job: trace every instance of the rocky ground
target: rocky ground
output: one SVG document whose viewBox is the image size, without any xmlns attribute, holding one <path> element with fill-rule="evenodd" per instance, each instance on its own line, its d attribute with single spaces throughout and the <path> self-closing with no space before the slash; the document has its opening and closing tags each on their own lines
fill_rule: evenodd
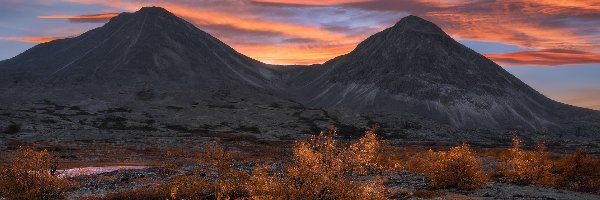
<svg viewBox="0 0 600 200">
<path fill-rule="evenodd" d="M 481 189 L 472 191 L 450 190 L 441 190 L 433 191 L 427 190 L 427 183 L 424 175 L 403 171 L 387 175 L 388 180 L 386 185 L 390 190 L 396 194 L 392 199 L 523 199 L 558 200 L 562 199 L 569 200 L 587 200 L 600 199 L 600 195 L 553 189 L 534 186 L 523 186 L 494 182 L 489 183 Z M 121 170 L 91 175 L 77 176 L 69 179 L 78 186 L 67 193 L 70 199 L 79 199 L 92 196 L 101 196 L 105 194 L 121 191 L 155 186 L 169 176 L 164 175 L 161 168 L 157 167 L 151 167 L 146 169 L 126 170 Z M 187 166 L 180 169 L 180 174 L 194 167 Z"/>
<path fill-rule="evenodd" d="M 8 153 L 22 146 L 32 145 L 37 148 L 49 150 L 60 158 L 64 168 L 99 166 L 149 166 L 142 169 L 119 170 L 71 177 L 75 187 L 69 191 L 69 198 L 74 199 L 156 185 L 170 177 L 164 174 L 164 164 L 177 163 L 179 173 L 189 172 L 194 166 L 194 155 L 202 150 L 203 145 L 213 140 L 219 140 L 232 152 L 238 155 L 239 161 L 259 159 L 269 161 L 276 161 L 289 155 L 289 148 L 293 141 L 307 138 L 309 133 L 316 133 L 320 130 L 335 127 L 339 129 L 342 138 L 357 138 L 370 126 L 380 126 L 381 136 L 396 146 L 413 148 L 421 150 L 432 149 L 443 149 L 466 142 L 480 149 L 496 148 L 510 145 L 510 135 L 508 131 L 495 133 L 478 130 L 458 130 L 428 121 L 401 116 L 389 121 L 381 120 L 391 118 L 374 115 L 347 115 L 321 109 L 311 109 L 291 101 L 268 103 L 248 99 L 225 93 L 216 93 L 218 101 L 202 100 L 172 104 L 108 104 L 104 106 L 94 103 L 69 106 L 56 102 L 46 101 L 0 108 L 0 162 L 6 162 Z M 398 172 L 388 176 L 387 186 L 398 194 L 397 199 L 436 198 L 515 199 L 600 199 L 597 195 L 529 186 L 519 186 L 493 182 L 476 191 L 458 191 L 454 190 L 426 191 L 426 180 L 423 175 L 406 172 Z M 590 140 L 559 140 L 541 133 L 523 137 L 530 147 L 541 140 L 555 153 L 571 152 L 577 148 L 583 148 L 594 155 L 600 152 L 600 141 Z"/>
</svg>

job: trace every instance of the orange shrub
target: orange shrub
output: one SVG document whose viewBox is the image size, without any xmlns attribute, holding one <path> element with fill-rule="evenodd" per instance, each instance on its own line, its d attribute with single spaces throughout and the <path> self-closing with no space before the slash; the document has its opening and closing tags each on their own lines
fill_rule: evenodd
<svg viewBox="0 0 600 200">
<path fill-rule="evenodd" d="M 523 151 L 521 148 L 521 139 L 515 134 L 513 134 L 513 147 L 501 158 L 502 164 L 499 175 L 500 174 L 505 177 L 508 182 L 520 184 L 528 184 L 553 185 L 555 179 L 551 172 L 552 168 L 552 161 L 550 160 L 549 153 L 545 151 L 543 144 L 538 146 L 535 151 Z"/>
<path fill-rule="evenodd" d="M 387 199 L 389 192 L 384 185 L 385 180 L 379 176 L 362 176 L 366 175 L 377 175 L 384 171 L 400 168 L 399 162 L 391 152 L 396 151 L 390 145 L 379 140 L 373 131 L 368 132 L 357 142 L 348 146 L 338 144 L 334 138 L 336 132 L 332 131 L 330 135 L 321 134 L 306 141 L 297 141 L 292 150 L 292 158 L 285 165 L 282 171 L 275 171 L 267 166 L 255 167 L 251 173 L 235 168 L 233 156 L 216 142 L 206 145 L 199 158 L 199 162 L 202 168 L 193 175 L 178 176 L 165 183 L 153 189 L 140 189 L 135 191 L 141 194 L 137 195 L 127 192 L 122 192 L 108 195 L 106 199 L 218 199 L 254 199 L 258 200 L 275 199 L 382 199 Z M 207 177 L 201 179 L 198 172 L 204 172 Z"/>
<path fill-rule="evenodd" d="M 345 155 L 348 162 L 349 166 L 353 171 L 353 173 L 360 175 L 365 175 L 368 169 L 380 171 L 389 171 L 396 170 L 401 168 L 400 160 L 396 158 L 400 157 L 395 154 L 396 150 L 386 142 L 378 139 L 374 130 L 368 130 L 365 134 L 358 142 L 351 144 Z"/>
<path fill-rule="evenodd" d="M 249 178 L 247 173 L 233 167 L 234 161 L 232 154 L 224 149 L 219 143 L 215 142 L 204 146 L 204 150 L 200 156 L 199 162 L 203 164 L 207 173 L 214 172 L 214 180 L 208 188 L 216 199 L 235 199 L 246 196 L 248 192 L 245 185 Z"/>
<path fill-rule="evenodd" d="M 268 173 L 271 171 L 271 167 L 265 166 L 255 167 L 247 183 L 248 192 L 250 197 L 249 199 L 265 200 L 272 199 L 279 199 L 276 197 L 283 197 L 285 191 L 280 188 L 283 188 L 283 183 L 282 179 L 277 176 L 271 175 Z"/>
<path fill-rule="evenodd" d="M 67 188 L 68 184 L 65 180 L 61 179 L 54 173 L 57 167 L 57 159 L 46 150 L 40 151 L 36 151 L 30 148 L 21 148 L 10 155 L 10 162 L 7 166 L 0 168 L 0 197 L 19 200 L 20 199 L 64 199 L 64 193 Z"/>
<path fill-rule="evenodd" d="M 600 193 L 600 159 L 591 156 L 581 150 L 577 150 L 576 152 L 565 156 L 556 161 L 554 166 L 554 170 L 557 175 L 556 187 L 579 191 L 585 192 Z"/>
<path fill-rule="evenodd" d="M 310 141 L 298 141 L 293 148 L 292 160 L 285 167 L 285 171 L 280 174 L 267 175 L 268 168 L 257 168 L 251 177 L 249 187 L 250 199 L 387 199 L 388 192 L 384 185 L 384 180 L 380 177 L 360 181 L 354 175 L 354 167 L 364 167 L 378 166 L 374 162 L 378 156 L 374 155 L 380 150 L 378 140 L 374 140 L 373 133 L 369 133 L 359 142 L 349 147 L 344 147 L 336 143 L 334 136 L 327 136 L 322 133 L 319 137 L 313 137 Z M 350 156 L 365 156 L 361 158 L 348 157 Z"/>
<path fill-rule="evenodd" d="M 467 190 L 479 188 L 485 184 L 487 178 L 482 169 L 481 162 L 476 158 L 474 153 L 468 145 L 463 145 L 451 148 L 450 151 L 441 151 L 435 152 L 430 150 L 426 153 L 421 154 L 415 159 L 409 162 L 409 170 L 424 173 L 427 177 L 432 188 L 450 188 L 467 189 Z"/>
<path fill-rule="evenodd" d="M 210 195 L 208 192 L 209 183 L 207 180 L 199 178 L 199 174 L 195 174 L 191 175 L 182 175 L 171 178 L 167 183 L 160 186 L 158 190 L 163 193 L 159 195 L 163 197 L 162 199 L 173 199 L 171 200 L 180 199 L 204 199 Z"/>
</svg>

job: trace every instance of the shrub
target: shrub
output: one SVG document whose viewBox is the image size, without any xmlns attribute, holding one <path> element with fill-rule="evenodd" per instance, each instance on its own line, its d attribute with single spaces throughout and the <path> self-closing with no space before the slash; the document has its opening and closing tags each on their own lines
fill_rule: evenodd
<svg viewBox="0 0 600 200">
<path fill-rule="evenodd" d="M 430 150 L 426 153 L 420 154 L 416 160 L 411 161 L 409 169 L 410 170 L 423 173 L 427 176 L 431 188 L 454 188 L 470 190 L 482 187 L 485 183 L 487 178 L 482 169 L 481 162 L 476 158 L 474 153 L 468 145 L 465 144 L 460 146 L 454 147 L 447 151 L 441 151 L 435 152 Z"/>
<path fill-rule="evenodd" d="M 544 145 L 540 145 L 533 151 L 525 151 L 521 149 L 521 139 L 515 134 L 513 134 L 513 147 L 501 158 L 502 164 L 499 175 L 506 177 L 507 182 L 519 184 L 529 184 L 552 185 L 555 180 L 551 172 L 552 168 L 552 161 L 550 160 L 549 153 L 545 151 Z"/>
<path fill-rule="evenodd" d="M 577 150 L 577 151 L 561 158 L 556 161 L 554 166 L 554 170 L 557 175 L 556 187 L 583 192 L 587 192 L 600 193 L 600 170 L 598 170 L 600 166 L 600 159 L 595 158 L 581 150 Z"/>
<path fill-rule="evenodd" d="M 277 197 L 283 197 L 285 192 L 282 188 L 283 188 L 283 180 L 277 176 L 270 173 L 272 169 L 267 166 L 259 166 L 254 169 L 247 183 L 248 192 L 251 199 L 258 199 L 262 200 L 271 199 L 277 199 Z"/>
<path fill-rule="evenodd" d="M 384 181 L 380 176 L 370 180 L 358 181 L 354 175 L 354 167 L 363 167 L 362 169 L 373 166 L 380 166 L 375 163 L 377 157 L 376 152 L 380 152 L 378 140 L 374 139 L 374 133 L 369 133 L 357 143 L 347 147 L 337 144 L 334 138 L 335 132 L 330 135 L 323 134 L 314 137 L 307 141 L 297 141 L 293 148 L 292 160 L 287 163 L 283 173 L 268 175 L 269 168 L 256 168 L 250 179 L 250 199 L 387 199 L 388 192 L 384 185 Z M 351 156 L 365 156 L 360 158 Z"/>
<path fill-rule="evenodd" d="M 64 199 L 64 192 L 67 188 L 68 184 L 65 180 L 61 179 L 54 173 L 57 167 L 57 159 L 46 150 L 40 151 L 36 151 L 30 148 L 21 148 L 10 155 L 10 163 L 6 166 L 0 168 L 0 196 L 10 199 L 22 200 L 31 199 Z"/>
<path fill-rule="evenodd" d="M 158 188 L 164 193 L 160 196 L 164 197 L 161 199 L 203 199 L 211 195 L 206 191 L 209 186 L 209 182 L 207 180 L 200 178 L 196 173 L 192 175 L 182 175 L 174 177 L 165 184 Z"/>
<path fill-rule="evenodd" d="M 336 133 L 332 131 L 330 135 L 322 134 L 314 137 L 307 141 L 297 141 L 292 150 L 292 158 L 287 162 L 281 171 L 275 171 L 268 166 L 258 166 L 250 173 L 234 168 L 235 161 L 232 155 L 216 142 L 206 145 L 198 158 L 202 168 L 193 175 L 184 175 L 176 177 L 167 182 L 153 189 L 140 189 L 133 191 L 126 191 L 108 195 L 103 199 L 255 199 L 259 200 L 272 199 L 387 199 L 389 192 L 384 185 L 385 180 L 376 175 L 386 170 L 392 170 L 399 167 L 399 161 L 388 153 L 394 150 L 386 143 L 378 140 L 374 132 L 368 132 L 357 142 L 348 146 L 338 144 L 334 138 Z M 206 174 L 205 179 L 199 176 L 200 172 Z M 366 177 L 361 175 L 375 175 Z"/>
<path fill-rule="evenodd" d="M 206 171 L 212 173 L 214 181 L 208 186 L 208 190 L 213 194 L 216 199 L 235 199 L 247 196 L 248 191 L 246 189 L 245 184 L 249 178 L 247 173 L 234 168 L 234 160 L 232 154 L 224 149 L 218 142 L 213 142 L 204 146 L 204 150 L 200 156 L 199 162 L 204 165 Z"/>
<path fill-rule="evenodd" d="M 378 139 L 374 130 L 368 130 L 365 134 L 358 142 L 351 144 L 347 152 L 346 158 L 350 168 L 351 168 L 356 175 L 365 175 L 369 169 L 380 171 L 393 171 L 401 168 L 400 160 L 396 159 L 400 156 L 395 154 L 396 150 L 386 142 Z"/>
</svg>

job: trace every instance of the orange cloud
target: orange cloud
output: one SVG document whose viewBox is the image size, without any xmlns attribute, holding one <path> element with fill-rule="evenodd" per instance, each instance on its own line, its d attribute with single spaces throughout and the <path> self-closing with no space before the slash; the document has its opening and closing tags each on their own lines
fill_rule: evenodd
<svg viewBox="0 0 600 200">
<path fill-rule="evenodd" d="M 320 6 L 324 6 L 337 5 L 351 3 L 368 2 L 372 0 L 255 0 L 252 2 L 267 3 L 283 4 L 298 5 L 303 5 Z"/>
<path fill-rule="evenodd" d="M 580 51 L 569 50 L 551 49 L 546 50 L 532 51 L 526 51 L 510 53 L 500 54 L 486 54 L 485 56 L 497 62 L 512 65 L 530 65 L 553 66 L 565 65 L 582 64 L 600 64 L 600 54 L 586 52 Z"/>
<path fill-rule="evenodd" d="M 526 0 L 496 1 L 452 0 L 408 0 L 404 1 L 388 0 L 252 0 L 230 1 L 203 1 L 196 3 L 189 1 L 140 1 L 64 0 L 81 4 L 100 4 L 120 10 L 136 11 L 143 6 L 160 6 L 190 21 L 198 27 L 230 27 L 228 33 L 204 29 L 230 45 L 242 53 L 265 62 L 294 64 L 305 63 L 318 63 L 348 52 L 355 45 L 371 33 L 361 33 L 356 36 L 349 36 L 343 31 L 328 30 L 322 27 L 296 24 L 284 20 L 285 14 L 272 18 L 263 16 L 256 13 L 273 11 L 272 16 L 279 15 L 281 10 L 271 10 L 273 5 L 327 6 L 332 5 L 343 6 L 364 11 L 389 11 L 409 13 L 421 16 L 438 24 L 452 36 L 458 39 L 465 39 L 498 42 L 527 48 L 542 49 L 568 49 L 589 52 L 598 52 L 600 48 L 600 38 L 597 33 L 600 22 L 600 6 L 596 0 L 581 0 L 577 1 L 549 0 L 530 1 Z M 566 63 L 580 63 L 589 61 L 578 61 L 563 57 L 574 55 L 562 53 L 537 52 L 547 56 L 551 55 L 553 59 L 539 57 L 535 59 L 531 53 L 528 58 L 511 55 L 491 55 L 506 63 L 512 58 L 512 63 L 555 65 L 562 65 Z M 290 46 L 283 42 L 278 45 L 267 45 L 254 42 L 255 48 L 243 36 L 247 33 L 261 35 L 265 38 L 283 41 L 292 38 L 306 39 L 306 46 Z M 308 19 L 315 16 L 301 16 L 295 14 L 288 17 L 303 17 Z M 376 24 L 377 27 L 385 24 Z M 248 4 L 254 2 L 259 4 Z"/>
<path fill-rule="evenodd" d="M 272 64 L 310 64 L 323 62 L 332 58 L 349 52 L 359 42 L 368 36 L 348 36 L 342 33 L 334 32 L 323 29 L 319 27 L 274 21 L 261 18 L 255 17 L 248 13 L 242 14 L 199 7 L 187 6 L 181 5 L 174 2 L 153 2 L 149 3 L 137 2 L 120 2 L 89 0 L 69 0 L 75 2 L 89 4 L 95 3 L 126 10 L 132 11 L 136 11 L 144 6 L 160 6 L 179 16 L 184 18 L 200 28 L 204 26 L 214 26 L 225 25 L 242 31 L 255 32 L 267 32 L 280 34 L 279 38 L 299 38 L 313 40 L 312 45 L 296 46 L 283 44 L 273 45 L 266 45 L 260 44 L 250 45 L 246 42 L 229 35 L 214 35 L 224 41 L 238 51 L 255 59 Z"/>
<path fill-rule="evenodd" d="M 600 3 L 596 0 L 579 0 L 575 1 L 555 0 L 539 0 L 535 3 L 549 6 L 562 7 L 579 8 L 583 9 L 596 10 L 600 10 Z"/>
<path fill-rule="evenodd" d="M 328 31 L 320 28 L 303 25 L 276 22 L 250 18 L 242 18 L 231 14 L 205 10 L 192 9 L 176 5 L 163 4 L 163 7 L 172 12 L 189 20 L 197 26 L 201 27 L 204 25 L 228 25 L 242 30 L 272 32 L 279 33 L 285 36 L 299 38 L 312 39 L 316 41 L 313 46 L 298 46 L 281 44 L 277 45 L 248 45 L 240 41 L 228 37 L 228 35 L 216 35 L 221 38 L 238 51 L 248 56 L 261 61 L 272 64 L 308 64 L 321 63 L 334 57 L 350 52 L 356 45 L 360 41 L 365 38 L 362 36 L 347 36 L 343 34 Z"/>
<path fill-rule="evenodd" d="M 65 37 L 0 37 L 0 40 L 6 40 L 23 42 L 34 43 L 43 43 L 48 42 L 59 39 L 63 39 Z"/>
<path fill-rule="evenodd" d="M 319 46 L 315 47 L 296 45 L 285 46 L 281 45 L 239 45 L 235 47 L 241 52 L 247 52 L 246 55 L 255 59 L 263 61 L 267 63 L 276 64 L 299 64 L 306 65 L 318 63 L 321 63 L 335 57 L 349 52 L 357 46 L 353 44 L 347 44 L 349 45 L 329 46 Z"/>
<path fill-rule="evenodd" d="M 421 16 L 438 24 L 453 37 L 460 39 L 491 41 L 520 46 L 525 48 L 548 49 L 572 49 L 591 52 L 597 51 L 600 47 L 600 38 L 597 27 L 600 26 L 600 5 L 597 0 L 566 1 L 562 0 L 541 0 L 537 1 L 521 0 L 499 1 L 449 0 L 409 0 L 405 1 L 383 0 L 372 1 L 347 5 L 353 8 L 366 10 L 406 12 Z"/>
<path fill-rule="evenodd" d="M 490 10 L 486 12 L 474 12 L 436 11 L 428 12 L 427 16 L 435 22 L 439 22 L 446 31 L 451 35 L 459 39 L 471 39 L 500 42 L 527 48 L 554 49 L 573 49 L 591 51 L 600 47 L 600 44 L 592 42 L 599 39 L 598 37 L 577 33 L 577 27 L 559 24 L 546 24 L 539 21 L 545 20 L 543 16 L 539 16 L 543 11 L 536 7 L 536 9 L 529 8 L 519 12 L 514 12 L 505 10 L 506 7 L 511 6 L 500 3 L 495 3 L 489 6 Z"/>
<path fill-rule="evenodd" d="M 38 16 L 38 18 L 47 19 L 67 19 L 72 22 L 81 23 L 104 23 L 108 21 L 109 19 L 118 15 L 118 13 L 106 13 L 102 14 L 82 15 L 52 15 Z"/>
<path fill-rule="evenodd" d="M 355 42 L 360 39 L 356 37 L 349 37 L 339 33 L 330 32 L 319 28 L 308 26 L 269 21 L 247 18 L 242 18 L 226 13 L 210 11 L 199 11 L 196 9 L 191 9 L 179 6 L 171 5 L 165 5 L 164 7 L 168 10 L 176 14 L 192 20 L 195 24 L 200 26 L 204 24 L 218 25 L 223 24 L 230 25 L 239 29 L 255 31 L 267 31 L 276 32 L 291 36 L 302 38 L 308 38 L 331 42 L 339 42 L 344 43 L 351 42 Z"/>
</svg>

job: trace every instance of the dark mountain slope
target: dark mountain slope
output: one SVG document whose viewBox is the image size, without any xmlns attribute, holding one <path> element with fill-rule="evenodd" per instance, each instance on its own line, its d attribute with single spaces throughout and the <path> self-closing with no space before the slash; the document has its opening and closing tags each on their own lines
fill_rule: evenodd
<svg viewBox="0 0 600 200">
<path fill-rule="evenodd" d="M 122 13 L 103 26 L 87 32 L 77 37 L 53 41 L 38 45 L 15 57 L 0 63 L 0 69 L 4 72 L 0 77 L 0 83 L 9 89 L 24 88 L 37 88 L 65 90 L 79 88 L 90 91 L 97 90 L 101 91 L 105 88 L 115 89 L 121 86 L 132 88 L 137 86 L 149 88 L 162 87 L 168 90 L 175 90 L 179 87 L 201 89 L 229 86 L 238 87 L 252 86 L 256 88 L 271 88 L 268 80 L 272 72 L 266 65 L 240 54 L 222 42 L 162 8 L 148 7 L 134 13 Z"/>
<path fill-rule="evenodd" d="M 409 114 L 429 118 L 463 128 L 515 128 L 532 129 L 555 128 L 560 126 L 557 122 L 564 117 L 555 110 L 572 110 L 576 108 L 557 103 L 540 94 L 490 60 L 457 42 L 432 23 L 415 16 L 409 16 L 404 18 L 394 26 L 372 36 L 361 43 L 351 52 L 309 69 L 298 69 L 287 74 L 292 77 L 288 83 L 295 99 L 309 106 L 345 110 L 351 112 L 376 113 L 391 115 L 400 115 Z"/>
<path fill-rule="evenodd" d="M 89 31 L 77 37 L 40 44 L 11 59 L 0 62 L 0 131 L 14 123 L 23 125 L 22 132 L 34 135 L 36 139 L 48 137 L 54 141 L 65 141 L 82 140 L 131 142 L 137 138 L 151 138 L 158 135 L 170 138 L 169 142 L 178 143 L 177 134 L 199 133 L 203 135 L 241 133 L 252 134 L 260 138 L 275 138 L 284 135 L 295 136 L 297 132 L 324 128 L 336 122 L 321 109 L 306 109 L 300 104 L 272 94 L 281 89 L 273 82 L 276 69 L 240 54 L 222 42 L 162 8 L 148 7 L 133 13 L 122 13 L 103 26 Z"/>
</svg>

